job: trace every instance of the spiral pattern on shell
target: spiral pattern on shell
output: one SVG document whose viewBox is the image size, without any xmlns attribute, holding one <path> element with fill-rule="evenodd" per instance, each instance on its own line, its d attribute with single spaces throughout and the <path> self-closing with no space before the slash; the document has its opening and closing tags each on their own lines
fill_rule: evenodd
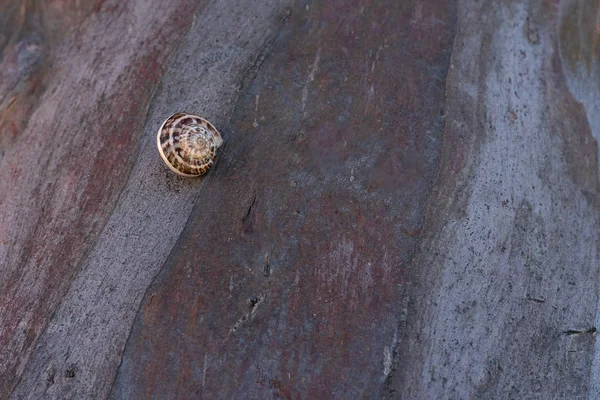
<svg viewBox="0 0 600 400">
<path fill-rule="evenodd" d="M 199 116 L 185 113 L 177 113 L 168 118 L 161 126 L 157 134 L 157 146 L 162 159 L 173 172 L 183 176 L 199 176 L 208 172 L 215 162 L 217 149 L 222 145 L 223 141 L 218 131 L 210 122 Z"/>
</svg>

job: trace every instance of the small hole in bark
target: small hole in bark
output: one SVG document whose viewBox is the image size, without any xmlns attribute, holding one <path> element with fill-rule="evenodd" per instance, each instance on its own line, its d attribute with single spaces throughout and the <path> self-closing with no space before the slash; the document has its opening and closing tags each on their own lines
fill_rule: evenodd
<svg viewBox="0 0 600 400">
<path fill-rule="evenodd" d="M 55 376 L 56 372 L 54 368 L 50 368 L 47 372 L 47 375 L 46 380 L 49 386 L 53 385 L 55 382 Z"/>
<path fill-rule="evenodd" d="M 289 20 L 292 14 L 292 11 L 288 9 L 282 14 L 281 19 L 280 18 L 281 23 L 287 23 Z"/>
<path fill-rule="evenodd" d="M 256 195 L 254 195 L 253 199 L 249 207 L 248 208 L 246 213 L 242 219 L 242 224 L 244 233 L 251 233 L 253 230 L 253 218 L 251 214 L 257 199 Z"/>
<path fill-rule="evenodd" d="M 76 367 L 73 365 L 66 370 L 65 375 L 68 378 L 74 378 L 76 374 Z"/>
</svg>

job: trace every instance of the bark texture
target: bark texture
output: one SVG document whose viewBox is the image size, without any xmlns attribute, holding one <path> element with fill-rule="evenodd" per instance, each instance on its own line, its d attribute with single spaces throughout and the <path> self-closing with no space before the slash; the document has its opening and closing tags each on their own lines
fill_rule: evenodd
<svg viewBox="0 0 600 400">
<path fill-rule="evenodd" d="M 74 1 L 0 0 L 0 399 L 334 398 L 339 399 L 600 399 L 600 365 L 596 337 L 600 282 L 600 190 L 597 141 L 600 137 L 600 3 L 596 0 L 425 1 L 189 0 Z M 167 116 L 182 110 L 202 115 L 219 127 L 225 141 L 216 166 L 203 179 L 180 178 L 163 166 L 155 146 L 155 132 Z"/>
</svg>

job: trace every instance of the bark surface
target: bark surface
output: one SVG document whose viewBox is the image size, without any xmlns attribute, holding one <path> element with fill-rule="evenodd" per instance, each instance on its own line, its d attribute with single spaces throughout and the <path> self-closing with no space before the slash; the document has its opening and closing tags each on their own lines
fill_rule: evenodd
<svg viewBox="0 0 600 400">
<path fill-rule="evenodd" d="M 600 365 L 596 351 L 596 323 L 600 290 L 600 214 L 597 141 L 600 137 L 600 2 L 583 0 L 431 1 L 184 0 L 0 1 L 0 399 L 334 398 L 338 399 L 593 399 L 600 398 Z M 215 124 L 225 140 L 215 167 L 202 179 L 179 178 L 163 164 L 156 149 L 155 132 L 166 118 L 181 110 L 201 115 Z"/>
</svg>

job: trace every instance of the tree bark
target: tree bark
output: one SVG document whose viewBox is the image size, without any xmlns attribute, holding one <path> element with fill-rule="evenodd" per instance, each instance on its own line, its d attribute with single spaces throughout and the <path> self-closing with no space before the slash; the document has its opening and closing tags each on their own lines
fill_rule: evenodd
<svg viewBox="0 0 600 400">
<path fill-rule="evenodd" d="M 423 1 L 174 0 L 0 1 L 0 399 L 340 398 L 447 399 L 600 399 L 600 366 L 595 346 L 600 282 L 598 140 L 600 136 L 600 3 L 585 0 Z M 156 148 L 156 131 L 168 116 L 184 111 L 204 116 L 220 130 L 225 142 L 215 166 L 204 178 L 177 177 L 162 162 Z"/>
</svg>

